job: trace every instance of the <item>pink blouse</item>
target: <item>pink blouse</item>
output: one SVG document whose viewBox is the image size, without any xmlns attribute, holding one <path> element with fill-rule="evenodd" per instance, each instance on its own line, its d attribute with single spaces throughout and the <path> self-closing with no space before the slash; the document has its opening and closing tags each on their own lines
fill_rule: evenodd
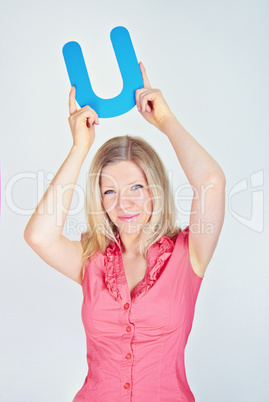
<svg viewBox="0 0 269 402">
<path fill-rule="evenodd" d="M 184 352 L 192 325 L 196 301 L 203 278 L 198 276 L 193 270 L 190 262 L 188 242 L 189 225 L 171 240 L 165 236 L 148 248 L 148 265 L 144 279 L 136 286 L 131 295 L 129 289 L 123 265 L 121 249 L 116 243 L 111 242 L 104 254 L 98 253 L 86 265 L 82 286 L 83 294 L 82 319 L 86 334 L 88 372 L 82 387 L 72 402 L 125 402 L 129 401 L 140 402 L 156 401 L 171 402 L 190 402 L 195 400 L 186 378 L 184 359 Z"/>
</svg>

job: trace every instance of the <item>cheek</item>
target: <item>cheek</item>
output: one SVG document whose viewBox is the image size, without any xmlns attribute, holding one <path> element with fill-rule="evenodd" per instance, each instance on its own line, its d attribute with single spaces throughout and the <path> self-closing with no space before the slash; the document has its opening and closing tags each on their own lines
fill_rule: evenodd
<svg viewBox="0 0 269 402">
<path fill-rule="evenodd" d="M 116 204 L 116 200 L 115 197 L 109 196 L 105 197 L 104 197 L 102 201 L 103 205 L 104 208 L 107 213 L 109 213 L 113 212 L 114 209 Z"/>
<path fill-rule="evenodd" d="M 153 209 L 153 204 L 152 199 L 150 195 L 151 194 L 149 194 L 145 196 L 143 202 L 143 207 L 144 211 L 148 214 L 151 214 Z"/>
</svg>

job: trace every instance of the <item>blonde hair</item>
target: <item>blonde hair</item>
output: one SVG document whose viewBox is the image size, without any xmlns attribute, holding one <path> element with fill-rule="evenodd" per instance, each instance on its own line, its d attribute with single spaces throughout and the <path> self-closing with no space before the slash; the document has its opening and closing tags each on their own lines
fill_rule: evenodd
<svg viewBox="0 0 269 402">
<path fill-rule="evenodd" d="M 176 217 L 176 211 L 173 194 L 165 168 L 160 158 L 154 149 L 143 139 L 137 136 L 124 135 L 115 137 L 110 139 L 103 144 L 96 153 L 91 163 L 88 175 L 86 189 L 86 213 L 88 224 L 88 229 L 83 235 L 82 239 L 83 253 L 82 257 L 83 263 L 99 251 L 103 254 L 111 241 L 118 243 L 117 238 L 117 226 L 113 223 L 104 209 L 102 203 L 102 198 L 100 188 L 101 173 L 103 168 L 108 165 L 121 161 L 130 161 L 136 163 L 142 170 L 146 177 L 153 205 L 153 209 L 152 214 L 149 220 L 142 230 L 138 246 L 141 254 L 146 258 L 147 249 L 164 235 L 171 239 L 182 230 L 175 225 Z"/>
</svg>

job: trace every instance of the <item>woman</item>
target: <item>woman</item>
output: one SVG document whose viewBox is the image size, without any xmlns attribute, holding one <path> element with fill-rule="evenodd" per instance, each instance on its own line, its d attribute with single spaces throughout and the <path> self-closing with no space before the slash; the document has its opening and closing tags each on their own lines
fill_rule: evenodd
<svg viewBox="0 0 269 402">
<path fill-rule="evenodd" d="M 140 63 L 144 87 L 136 91 L 137 108 L 144 118 L 168 137 L 174 149 L 186 176 L 194 191 L 189 224 L 183 231 L 175 225 L 175 207 L 166 172 L 156 152 L 142 138 L 126 136 L 112 138 L 98 150 L 92 162 L 89 175 L 86 205 L 87 209 L 88 229 L 81 237 L 81 241 L 71 241 L 61 234 L 71 202 L 74 188 L 82 164 L 95 138 L 95 125 L 99 124 L 97 113 L 87 106 L 77 110 L 75 99 L 75 87 L 71 88 L 69 99 L 69 122 L 73 138 L 72 149 L 39 203 L 24 232 L 24 239 L 42 259 L 60 272 L 82 285 L 83 295 L 82 317 L 87 339 L 87 359 L 89 370 L 83 386 L 72 402 L 87 401 L 195 401 L 187 381 L 184 363 L 184 351 L 192 325 L 196 300 L 205 271 L 216 247 L 223 223 L 225 202 L 225 176 L 219 165 L 180 124 L 165 101 L 160 90 L 151 88 L 144 66 Z M 67 191 L 61 192 L 62 198 L 54 191 L 69 186 Z"/>
</svg>

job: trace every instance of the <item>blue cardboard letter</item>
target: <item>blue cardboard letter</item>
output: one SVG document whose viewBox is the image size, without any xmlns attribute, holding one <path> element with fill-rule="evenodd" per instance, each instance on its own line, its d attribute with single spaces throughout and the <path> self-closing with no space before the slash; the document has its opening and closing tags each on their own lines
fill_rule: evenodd
<svg viewBox="0 0 269 402">
<path fill-rule="evenodd" d="M 128 30 L 124 27 L 119 26 L 112 29 L 110 36 L 114 51 L 123 81 L 123 88 L 120 94 L 114 98 L 106 99 L 101 98 L 96 95 L 93 90 L 91 84 L 82 52 L 80 45 L 76 42 L 72 41 L 67 43 L 63 46 L 63 54 L 70 81 L 71 85 L 76 87 L 76 100 L 81 108 L 88 105 L 95 110 L 100 118 L 106 118 L 115 117 L 125 113 L 132 109 L 136 105 L 135 94 L 136 90 L 143 87 L 143 81 L 141 72 Z"/>
</svg>

